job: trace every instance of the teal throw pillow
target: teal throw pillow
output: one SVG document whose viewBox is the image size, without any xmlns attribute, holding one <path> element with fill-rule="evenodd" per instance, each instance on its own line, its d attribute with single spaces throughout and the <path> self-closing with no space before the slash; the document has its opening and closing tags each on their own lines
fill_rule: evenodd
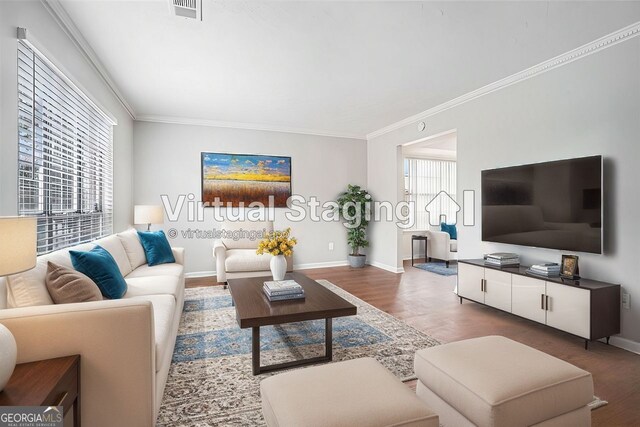
<svg viewBox="0 0 640 427">
<path fill-rule="evenodd" d="M 457 238 L 457 231 L 455 223 L 450 225 L 445 223 L 441 223 L 441 231 L 443 232 L 447 232 L 450 236 L 451 239 L 456 240 Z"/>
<path fill-rule="evenodd" d="M 100 246 L 96 246 L 90 251 L 86 252 L 73 250 L 69 251 L 73 267 L 93 280 L 97 285 L 100 290 L 102 295 L 110 299 L 121 299 L 127 290 L 127 284 L 114 258 L 110 253 Z"/>
<path fill-rule="evenodd" d="M 175 259 L 170 245 L 163 231 L 156 231 L 138 232 L 139 237 L 145 253 L 148 265 L 153 266 L 166 263 L 175 263 Z"/>
</svg>

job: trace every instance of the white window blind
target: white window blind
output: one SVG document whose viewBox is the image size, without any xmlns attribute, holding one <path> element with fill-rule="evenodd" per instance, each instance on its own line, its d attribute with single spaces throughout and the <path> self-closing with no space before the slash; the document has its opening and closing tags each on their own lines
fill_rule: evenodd
<svg viewBox="0 0 640 427">
<path fill-rule="evenodd" d="M 456 162 L 452 161 L 406 158 L 404 162 L 405 172 L 405 201 L 415 202 L 415 225 L 414 230 L 428 230 L 430 225 L 430 214 L 433 222 L 439 223 L 438 218 L 448 223 L 455 223 L 457 210 L 456 199 Z M 429 205 L 429 213 L 424 209 Z"/>
<path fill-rule="evenodd" d="M 113 209 L 112 122 L 66 78 L 44 58 L 21 40 L 18 47 L 18 143 L 19 147 L 18 170 L 18 214 L 38 217 L 38 253 L 42 254 L 80 243 L 87 242 L 111 234 Z"/>
</svg>

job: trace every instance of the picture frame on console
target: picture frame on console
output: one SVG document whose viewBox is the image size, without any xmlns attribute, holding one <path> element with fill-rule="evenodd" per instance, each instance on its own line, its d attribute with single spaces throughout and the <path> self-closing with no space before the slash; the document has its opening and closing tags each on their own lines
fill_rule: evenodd
<svg viewBox="0 0 640 427">
<path fill-rule="evenodd" d="M 579 257 L 575 255 L 562 255 L 561 268 L 561 277 L 566 279 L 570 279 L 574 280 L 579 279 L 579 267 L 578 260 L 579 262 Z"/>
</svg>

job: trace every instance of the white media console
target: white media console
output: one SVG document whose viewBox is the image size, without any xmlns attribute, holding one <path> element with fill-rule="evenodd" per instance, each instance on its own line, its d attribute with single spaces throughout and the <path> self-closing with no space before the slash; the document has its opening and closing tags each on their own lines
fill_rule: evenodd
<svg viewBox="0 0 640 427">
<path fill-rule="evenodd" d="M 465 299 L 490 306 L 513 314 L 569 333 L 584 339 L 586 349 L 590 340 L 606 338 L 608 343 L 610 336 L 620 332 L 620 285 L 585 279 L 577 281 L 564 281 L 559 278 L 550 278 L 536 277 L 525 273 L 526 267 L 501 268 L 484 265 L 484 260 L 460 260 L 458 267 L 458 294 L 461 303 Z"/>
</svg>

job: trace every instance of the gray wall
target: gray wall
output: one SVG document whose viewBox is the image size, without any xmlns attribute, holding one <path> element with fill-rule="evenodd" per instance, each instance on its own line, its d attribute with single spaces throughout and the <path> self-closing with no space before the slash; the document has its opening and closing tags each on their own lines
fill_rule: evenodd
<svg viewBox="0 0 640 427">
<path fill-rule="evenodd" d="M 640 195 L 638 188 L 640 177 L 640 38 L 634 38 L 558 68 L 427 118 L 428 134 L 435 134 L 457 128 L 458 144 L 458 195 L 464 190 L 476 190 L 476 227 L 459 227 L 459 254 L 461 258 L 476 258 L 493 251 L 512 251 L 520 254 L 524 263 L 560 260 L 561 251 L 528 248 L 482 242 L 480 222 L 480 171 L 484 169 L 598 154 L 605 156 L 605 255 L 581 254 L 580 267 L 583 276 L 622 284 L 624 290 L 631 294 L 631 310 L 622 310 L 622 337 L 632 341 L 617 340 L 619 344 L 638 349 L 640 338 L 640 284 L 637 279 Z M 399 198 L 399 193 L 393 177 L 399 178 L 400 171 L 390 160 L 397 155 L 397 146 L 427 136 L 417 131 L 417 124 L 412 124 L 368 141 L 368 189 L 379 198 Z M 401 235 L 392 223 L 377 223 L 372 228 L 371 261 L 399 269 L 401 255 L 391 242 L 397 241 Z M 371 172 L 382 168 L 389 170 L 384 178 Z"/>
<path fill-rule="evenodd" d="M 101 78 L 76 47 L 72 41 L 46 10 L 40 1 L 0 1 L 0 194 L 0 215 L 17 215 L 17 134 L 17 46 L 16 27 L 27 28 L 29 36 L 34 38 L 44 48 L 49 59 L 65 72 L 70 79 L 79 86 L 102 107 L 115 117 L 118 123 L 114 128 L 114 231 L 122 231 L 132 220 L 132 120 Z"/>
<path fill-rule="evenodd" d="M 134 198 L 135 204 L 161 204 L 161 194 L 168 195 L 173 204 L 179 195 L 193 194 L 196 201 L 200 199 L 200 152 L 213 152 L 280 155 L 292 157 L 292 193 L 306 197 L 314 195 L 322 202 L 332 200 L 350 183 L 364 185 L 366 181 L 366 141 L 359 140 L 276 132 L 233 129 L 188 125 L 136 122 L 134 126 L 134 157 L 135 173 Z M 281 229 L 290 226 L 299 243 L 294 254 L 294 263 L 302 267 L 329 265 L 346 262 L 347 250 L 345 228 L 339 223 L 312 222 L 308 219 L 299 223 L 289 223 L 284 216 L 286 208 L 276 208 L 275 228 Z M 181 232 L 190 229 L 219 229 L 219 225 L 213 220 L 213 208 L 206 208 L 204 222 L 189 222 L 185 212 L 175 224 L 165 220 L 164 229 L 176 228 L 180 235 L 172 241 L 172 245 L 186 247 L 186 269 L 188 273 L 211 273 L 216 269 L 212 253 L 213 239 L 182 238 Z M 333 251 L 328 250 L 329 242 L 334 242 L 335 246 Z"/>
</svg>

